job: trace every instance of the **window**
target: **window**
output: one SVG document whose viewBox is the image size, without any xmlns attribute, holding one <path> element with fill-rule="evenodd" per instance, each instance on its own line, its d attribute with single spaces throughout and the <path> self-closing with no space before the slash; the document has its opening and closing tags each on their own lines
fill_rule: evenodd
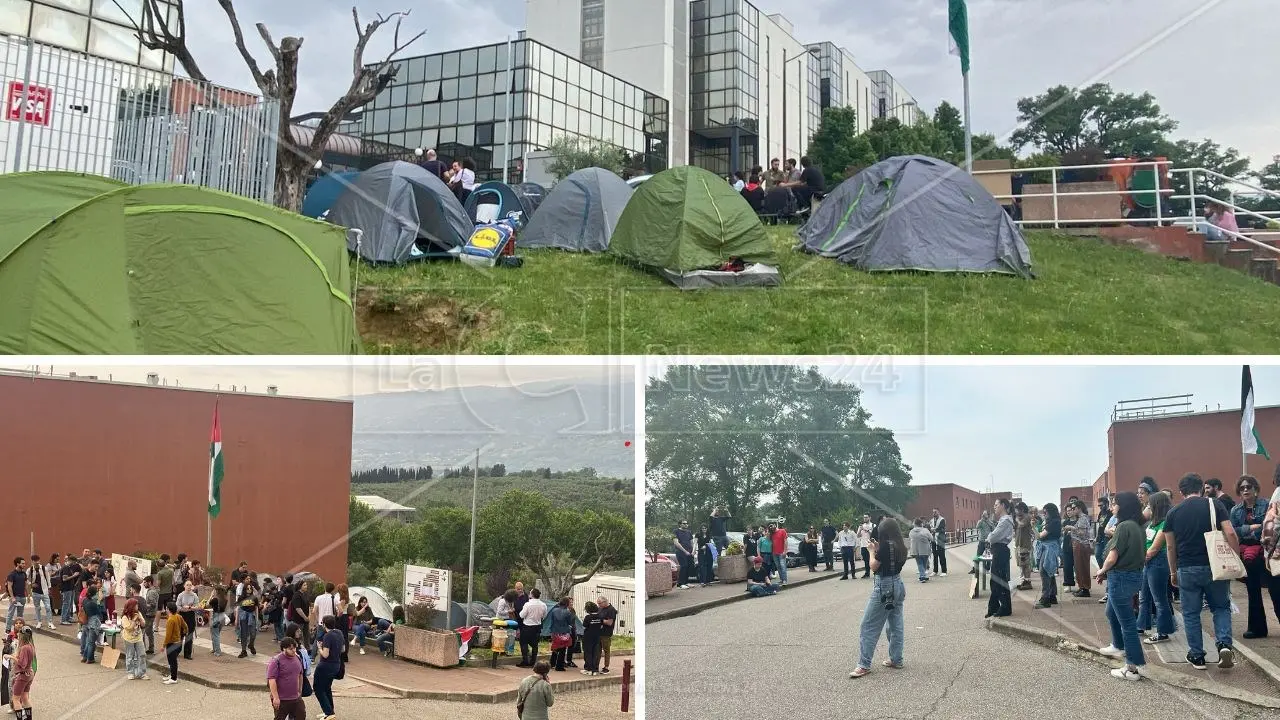
<svg viewBox="0 0 1280 720">
<path fill-rule="evenodd" d="M 458 102 L 458 122 L 461 124 L 473 124 L 476 120 L 476 107 L 474 99 L 465 99 Z"/>
<path fill-rule="evenodd" d="M 459 53 L 453 52 L 443 54 L 443 67 L 442 72 L 444 78 L 452 78 L 457 77 L 460 73 L 460 58 Z"/>
<path fill-rule="evenodd" d="M 476 120 L 479 122 L 491 121 L 496 119 L 495 113 L 495 97 L 481 97 L 476 100 Z M 496 98 L 501 107 L 506 101 L 506 96 Z M 501 115 L 506 111 L 500 111 Z"/>
<path fill-rule="evenodd" d="M 454 100 L 459 97 L 458 86 L 460 82 L 456 79 L 447 79 L 442 82 L 441 87 L 441 101 L 447 101 Z"/>
<path fill-rule="evenodd" d="M 423 120 L 422 122 L 424 127 L 435 127 L 440 125 L 440 104 L 423 105 Z"/>
<path fill-rule="evenodd" d="M 406 64 L 407 82 L 421 82 L 425 80 L 426 60 L 422 57 L 416 57 L 408 60 Z"/>
<path fill-rule="evenodd" d="M 492 73 L 496 71 L 497 67 L 497 57 L 500 52 L 505 57 L 507 50 L 505 45 L 499 49 L 497 46 L 484 47 L 479 49 L 478 54 L 477 73 Z"/>
<path fill-rule="evenodd" d="M 476 96 L 477 92 L 477 80 L 476 76 L 468 76 L 460 79 L 459 84 L 458 96 L 462 98 L 471 98 Z"/>
<path fill-rule="evenodd" d="M 477 73 L 478 65 L 478 50 L 473 48 L 461 52 L 460 59 L 460 66 L 459 75 L 473 75 Z"/>
<path fill-rule="evenodd" d="M 475 139 L 475 129 L 473 125 L 468 124 L 457 128 L 456 142 L 466 146 L 471 146 L 476 144 Z"/>
<path fill-rule="evenodd" d="M 32 7 L 31 22 L 31 37 L 35 40 L 72 49 L 85 50 L 87 41 L 89 18 L 37 4 Z"/>
<path fill-rule="evenodd" d="M 491 122 L 487 123 L 480 123 L 475 126 L 475 144 L 480 145 L 492 145 L 494 142 L 494 123 Z"/>
<path fill-rule="evenodd" d="M 390 125 L 389 130 L 393 132 L 402 131 L 406 129 L 406 110 L 402 107 L 394 108 L 390 111 Z"/>
<path fill-rule="evenodd" d="M 457 124 L 458 116 L 458 106 L 456 102 L 443 102 L 440 108 L 440 124 L 445 126 Z"/>
<path fill-rule="evenodd" d="M 442 57 L 438 55 L 425 58 L 425 79 L 430 80 L 439 80 L 442 76 Z"/>
<path fill-rule="evenodd" d="M 478 96 L 486 96 L 494 94 L 495 90 L 495 75 L 491 73 L 479 75 L 477 79 L 477 85 L 475 94 Z"/>
<path fill-rule="evenodd" d="M 403 85 L 394 85 L 391 90 L 391 106 L 402 106 L 406 104 L 408 95 L 407 90 L 407 86 Z"/>
<path fill-rule="evenodd" d="M 441 101 L 441 89 L 442 83 L 438 81 L 433 81 L 425 84 L 422 97 L 422 102 L 427 103 L 435 103 Z"/>
</svg>

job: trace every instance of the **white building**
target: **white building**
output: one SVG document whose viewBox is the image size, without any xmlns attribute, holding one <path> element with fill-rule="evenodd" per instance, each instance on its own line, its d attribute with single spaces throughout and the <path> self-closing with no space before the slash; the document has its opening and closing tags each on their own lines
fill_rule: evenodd
<svg viewBox="0 0 1280 720">
<path fill-rule="evenodd" d="M 670 107 L 669 163 L 675 165 L 691 162 L 723 174 L 731 169 L 768 164 L 769 159 L 802 156 L 826 106 L 851 106 L 857 109 L 860 129 L 867 129 L 875 118 L 892 116 L 911 123 L 922 115 L 908 92 L 886 71 L 864 72 L 849 52 L 830 43 L 803 44 L 784 15 L 765 15 L 748 0 L 527 0 L 527 36 L 668 100 Z"/>
</svg>

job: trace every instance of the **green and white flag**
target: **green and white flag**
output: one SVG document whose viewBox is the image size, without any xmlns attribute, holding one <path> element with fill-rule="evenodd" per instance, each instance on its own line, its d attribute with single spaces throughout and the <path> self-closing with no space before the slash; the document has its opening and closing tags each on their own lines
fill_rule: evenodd
<svg viewBox="0 0 1280 720">
<path fill-rule="evenodd" d="M 224 473 L 224 461 L 217 403 L 215 401 L 215 407 L 211 437 L 209 478 L 208 491 L 208 511 L 210 516 L 215 518 L 219 515 L 221 507 L 221 489 Z"/>
<path fill-rule="evenodd" d="M 966 0 L 949 0 L 949 17 L 950 53 L 961 58 L 962 73 L 968 74 L 970 70 L 970 50 L 968 17 Z"/>
<path fill-rule="evenodd" d="M 1241 403 L 1242 407 L 1241 430 L 1242 451 L 1244 455 L 1255 454 L 1270 459 L 1270 455 L 1260 439 L 1255 423 L 1255 396 L 1251 377 L 1250 366 L 1244 365 L 1242 373 Z"/>
</svg>

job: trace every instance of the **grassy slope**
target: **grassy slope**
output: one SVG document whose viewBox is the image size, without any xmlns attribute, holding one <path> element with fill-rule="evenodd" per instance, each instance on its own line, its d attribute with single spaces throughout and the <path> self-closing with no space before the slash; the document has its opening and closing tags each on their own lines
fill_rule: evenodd
<svg viewBox="0 0 1280 720">
<path fill-rule="evenodd" d="M 1280 288 L 1218 266 L 1180 262 L 1091 240 L 1037 232 L 1027 234 L 1038 279 L 1026 282 L 1009 277 L 903 273 L 871 274 L 791 250 L 793 228 L 771 228 L 785 285 L 774 289 L 681 292 L 657 277 L 605 257 L 547 251 L 526 251 L 524 268 L 477 272 L 455 264 L 419 264 L 398 268 L 360 268 L 362 334 L 369 352 L 509 354 L 1265 354 L 1280 352 Z"/>
<path fill-rule="evenodd" d="M 574 477 L 544 479 L 518 476 L 508 476 L 501 478 L 480 478 L 477 504 L 482 505 L 512 489 L 522 489 L 536 491 L 544 495 L 556 506 L 571 507 L 583 510 L 612 511 L 630 519 L 634 517 L 634 495 L 612 490 L 615 479 Z M 415 483 L 360 483 L 351 485 L 352 495 L 377 495 L 393 501 L 419 508 L 444 504 L 469 508 L 471 503 L 472 479 L 468 477 L 439 480 L 427 490 L 406 501 L 401 500 L 420 486 Z M 635 480 L 622 479 L 624 488 L 634 488 Z"/>
</svg>

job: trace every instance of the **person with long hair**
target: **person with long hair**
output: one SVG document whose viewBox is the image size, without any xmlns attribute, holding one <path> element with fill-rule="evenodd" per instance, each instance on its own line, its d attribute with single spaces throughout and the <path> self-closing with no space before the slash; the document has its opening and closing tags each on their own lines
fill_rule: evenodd
<svg viewBox="0 0 1280 720">
<path fill-rule="evenodd" d="M 574 616 L 570 608 L 570 597 L 562 597 L 549 613 L 549 630 L 552 640 L 552 648 L 551 661 L 553 668 L 557 671 L 565 671 L 567 650 L 572 644 L 571 638 L 574 622 Z"/>
<path fill-rule="evenodd" d="M 124 644 L 125 667 L 128 679 L 147 679 L 147 662 L 145 656 L 145 646 L 143 634 L 143 629 L 147 621 L 140 611 L 137 598 L 130 597 L 125 603 L 123 611 L 118 619 L 121 630 L 120 637 Z"/>
<path fill-rule="evenodd" d="M 703 524 L 695 537 L 695 541 L 698 581 L 703 588 L 709 586 L 714 578 L 714 552 L 712 548 L 713 539 L 707 526 Z"/>
<path fill-rule="evenodd" d="M 1231 522 L 1239 538 L 1240 552 L 1246 571 L 1245 583 L 1247 588 L 1248 605 L 1247 628 L 1243 635 L 1244 639 L 1265 638 L 1268 634 L 1267 610 L 1263 597 L 1263 589 L 1267 590 L 1275 614 L 1280 620 L 1280 576 L 1271 575 L 1266 566 L 1266 550 L 1263 543 L 1265 520 L 1269 507 L 1268 499 L 1260 496 L 1260 487 L 1256 478 L 1246 475 L 1238 480 L 1236 490 L 1239 501 L 1230 510 Z"/>
<path fill-rule="evenodd" d="M 870 567 L 875 576 L 861 625 L 859 662 L 850 674 L 850 678 L 860 678 L 870 673 L 873 656 L 880 637 L 888 624 L 888 658 L 882 663 L 885 667 L 899 669 L 903 667 L 904 639 L 904 605 L 906 594 L 900 574 L 908 556 L 906 546 L 896 519 L 889 517 L 883 519 L 877 529 L 877 540 L 872 541 Z"/>
<path fill-rule="evenodd" d="M 818 550 L 819 536 L 815 527 L 810 525 L 806 534 L 803 544 L 804 555 L 808 566 L 809 572 L 817 572 Z"/>
<path fill-rule="evenodd" d="M 1010 575 L 1011 555 L 1009 546 L 1014 540 L 1015 531 L 1013 518 L 1010 513 L 1011 503 L 1007 498 L 998 498 L 993 505 L 996 522 L 995 527 L 987 538 L 987 547 L 992 556 L 991 575 L 991 590 L 986 617 L 1006 617 L 1012 614 Z"/>
<path fill-rule="evenodd" d="M 353 640 L 358 646 L 359 654 L 364 655 L 366 639 L 370 631 L 376 629 L 376 619 L 366 596 L 361 595 L 358 599 L 354 609 Z M 508 591 L 511 600 L 506 601 L 506 596 L 500 600 L 497 611 L 498 615 L 505 618 L 509 617 L 510 602 L 514 602 L 515 595 L 514 591 Z M 503 605 L 504 601 L 508 602 L 505 610 Z"/>
<path fill-rule="evenodd" d="M 164 684 L 173 684 L 178 682 L 178 658 L 182 653 L 185 639 L 190 631 L 189 627 L 186 621 L 178 611 L 177 602 L 170 601 L 166 608 L 168 614 L 164 638 L 164 646 L 169 668 L 169 677 L 164 680 Z"/>
<path fill-rule="evenodd" d="M 1166 517 L 1171 506 L 1170 494 L 1166 491 L 1157 491 L 1147 495 L 1148 499 L 1144 513 L 1146 519 L 1145 562 L 1138 623 L 1138 631 L 1152 631 L 1154 622 L 1154 632 L 1144 639 L 1144 643 L 1152 645 L 1168 641 L 1176 627 L 1172 612 L 1171 596 L 1168 589 L 1169 567 L 1163 532 Z M 1144 495 L 1139 492 L 1139 500 Z"/>
<path fill-rule="evenodd" d="M 1064 527 L 1064 531 L 1069 533 L 1072 539 L 1072 547 L 1074 568 L 1077 590 L 1072 593 L 1076 598 L 1091 598 L 1091 561 L 1095 542 L 1105 542 L 1089 513 L 1087 506 L 1081 501 L 1076 500 L 1074 523 Z"/>
<path fill-rule="evenodd" d="M 197 624 L 196 615 L 199 610 L 200 599 L 193 584 L 188 580 L 182 584 L 182 590 L 177 596 L 175 602 L 188 630 L 184 635 L 183 656 L 187 661 L 193 659 L 195 630 Z"/>
<path fill-rule="evenodd" d="M 254 575 L 243 576 L 238 594 L 238 604 L 237 625 L 239 629 L 240 652 L 238 658 L 244 658 L 251 654 L 256 656 L 256 638 L 259 626 L 258 617 L 258 610 L 260 602 L 260 593 Z"/>
<path fill-rule="evenodd" d="M 1105 655 L 1126 660 L 1126 666 L 1112 670 L 1111 674 L 1118 679 L 1136 681 L 1142 678 L 1141 670 L 1146 664 L 1136 620 L 1132 608 L 1132 600 L 1141 588 L 1146 555 L 1144 533 L 1142 527 L 1143 509 L 1136 493 L 1122 492 L 1116 495 L 1115 517 L 1117 521 L 1116 530 L 1108 544 L 1105 560 L 1096 577 L 1099 584 L 1106 582 L 1107 593 L 1106 613 L 1111 632 L 1111 644 L 1098 650 Z"/>
<path fill-rule="evenodd" d="M 1058 603 L 1057 586 L 1057 573 L 1061 556 L 1062 522 L 1058 507 L 1053 503 L 1046 503 L 1043 507 L 1043 524 L 1038 534 L 1038 541 L 1036 545 L 1036 561 L 1042 582 L 1042 593 L 1034 608 L 1039 609 L 1047 609 Z"/>
<path fill-rule="evenodd" d="M 212 655 L 219 657 L 223 655 L 221 648 L 221 633 L 227 622 L 228 602 L 228 594 L 226 588 L 219 585 L 214 587 L 212 592 L 207 602 L 209 613 L 209 633 L 212 649 Z"/>
<path fill-rule="evenodd" d="M 16 653 L 4 657 L 11 667 L 12 681 L 12 706 L 17 720 L 27 720 L 33 716 L 29 695 L 34 678 L 36 662 L 36 656 L 32 628 L 24 626 L 18 633 Z"/>
</svg>

